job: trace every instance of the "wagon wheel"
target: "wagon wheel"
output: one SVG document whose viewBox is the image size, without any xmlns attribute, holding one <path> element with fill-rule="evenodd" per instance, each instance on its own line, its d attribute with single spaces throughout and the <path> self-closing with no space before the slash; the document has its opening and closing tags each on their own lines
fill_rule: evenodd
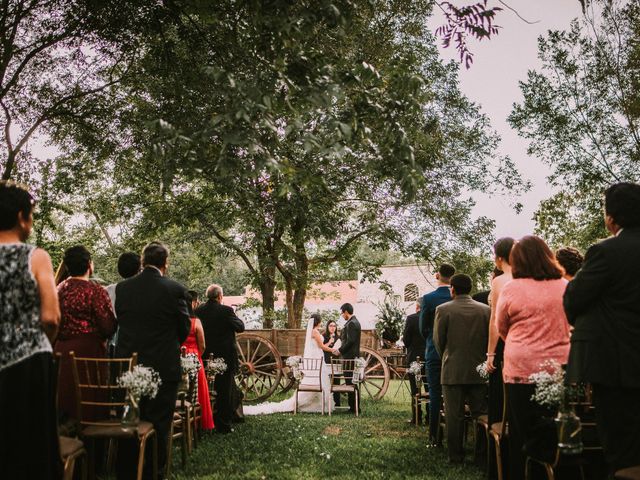
<svg viewBox="0 0 640 480">
<path fill-rule="evenodd" d="M 239 361 L 239 370 L 236 376 L 236 383 L 244 394 L 244 402 L 250 403 L 263 401 L 272 395 L 277 389 L 280 384 L 282 373 L 282 360 L 279 352 L 273 343 L 258 335 L 247 333 L 238 335 L 236 342 Z"/>
<path fill-rule="evenodd" d="M 362 394 L 366 393 L 372 400 L 380 400 L 386 394 L 390 381 L 390 370 L 384 358 L 374 350 L 367 347 L 361 347 L 360 355 L 366 362 L 365 373 L 365 377 L 361 384 L 360 390 Z"/>
<path fill-rule="evenodd" d="M 290 368 L 286 367 L 282 370 L 282 374 L 280 382 L 280 388 L 279 393 L 285 393 L 292 389 L 296 383 Z"/>
</svg>

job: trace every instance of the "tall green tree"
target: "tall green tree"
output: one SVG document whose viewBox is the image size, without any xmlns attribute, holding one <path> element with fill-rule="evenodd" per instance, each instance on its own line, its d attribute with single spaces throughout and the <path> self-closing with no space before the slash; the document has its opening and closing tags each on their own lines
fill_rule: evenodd
<svg viewBox="0 0 640 480">
<path fill-rule="evenodd" d="M 638 30 L 640 23 L 640 10 L 636 2 L 624 3 L 603 1 L 594 17 L 588 16 L 572 22 L 570 29 L 563 31 L 551 31 L 539 40 L 539 56 L 543 63 L 542 70 L 529 72 L 527 81 L 520 84 L 524 97 L 523 103 L 514 105 L 509 121 L 519 134 L 530 141 L 529 154 L 540 158 L 553 168 L 550 183 L 560 191 L 555 197 L 542 203 L 536 215 L 538 232 L 555 240 L 585 246 L 605 235 L 601 211 L 601 192 L 612 182 L 639 180 L 640 142 L 638 72 Z"/>
</svg>

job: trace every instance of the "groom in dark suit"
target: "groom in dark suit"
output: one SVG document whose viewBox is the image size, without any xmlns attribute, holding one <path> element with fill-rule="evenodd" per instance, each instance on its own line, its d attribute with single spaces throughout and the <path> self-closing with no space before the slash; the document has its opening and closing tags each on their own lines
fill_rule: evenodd
<svg viewBox="0 0 640 480">
<path fill-rule="evenodd" d="M 640 466 L 640 339 L 640 238 L 640 184 L 620 183 L 608 188 L 605 193 L 605 224 L 613 236 L 591 247 L 586 254 L 582 268 L 568 285 L 564 297 L 564 305 L 568 320 L 575 328 L 571 337 L 571 347 L 567 371 L 568 380 L 574 382 L 587 382 L 592 384 L 597 426 L 607 462 L 612 472 L 634 466 Z"/>
<path fill-rule="evenodd" d="M 354 310 L 352 304 L 346 303 L 340 307 L 342 317 L 346 320 L 341 335 L 341 345 L 339 349 L 334 350 L 334 355 L 339 355 L 345 359 L 354 359 L 360 356 L 360 350 L 361 328 L 360 323 L 354 315 Z M 348 395 L 349 410 L 354 414 L 356 411 L 355 395 L 358 395 L 358 405 L 360 405 L 359 391 L 356 388 L 356 394 L 350 393 Z M 352 378 L 350 374 L 345 374 L 345 383 L 352 386 Z"/>
<path fill-rule="evenodd" d="M 206 303 L 197 308 L 195 314 L 201 320 L 205 337 L 206 349 L 202 357 L 205 361 L 211 353 L 215 357 L 223 357 L 229 369 L 221 375 L 216 375 L 215 381 L 216 399 L 216 411 L 215 426 L 217 433 L 230 433 L 232 424 L 234 407 L 232 397 L 232 392 L 234 377 L 238 369 L 238 353 L 236 349 L 236 338 L 235 334 L 243 332 L 245 328 L 243 321 L 237 317 L 232 307 L 222 304 L 223 296 L 223 290 L 221 286 L 215 284 L 208 287 L 206 294 L 208 299 Z"/>
<path fill-rule="evenodd" d="M 117 357 L 128 357 L 137 351 L 139 364 L 152 368 L 158 372 L 162 382 L 155 398 L 144 400 L 141 404 L 141 419 L 153 423 L 158 436 L 158 463 L 160 479 L 163 477 L 167 454 L 167 441 L 176 401 L 178 385 L 181 377 L 180 346 L 188 335 L 191 324 L 187 304 L 190 299 L 187 289 L 178 283 L 166 278 L 169 252 L 165 246 L 157 242 L 152 242 L 144 248 L 142 257 L 143 272 L 117 284 L 115 309 L 119 325 L 118 341 L 116 351 Z M 117 466 L 118 479 L 135 478 L 137 451 L 132 441 L 130 445 L 122 445 L 119 450 Z M 145 478 L 151 478 L 151 468 L 145 468 Z M 151 454 L 151 448 L 147 448 L 147 453 Z M 152 463 L 147 460 L 147 467 Z"/>
</svg>

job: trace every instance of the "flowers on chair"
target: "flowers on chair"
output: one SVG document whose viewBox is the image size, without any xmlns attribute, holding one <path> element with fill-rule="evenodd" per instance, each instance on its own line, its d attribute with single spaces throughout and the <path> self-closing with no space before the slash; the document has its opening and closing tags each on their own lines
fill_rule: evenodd
<svg viewBox="0 0 640 480">
<path fill-rule="evenodd" d="M 364 379 L 365 375 L 365 368 L 368 362 L 364 358 L 360 357 L 356 357 L 354 360 L 354 364 L 355 364 L 352 378 L 352 382 L 355 384 L 361 383 Z"/>
<path fill-rule="evenodd" d="M 413 361 L 408 368 L 407 373 L 414 376 L 417 385 L 421 385 L 423 378 L 423 369 L 424 365 L 423 362 Z"/>
<path fill-rule="evenodd" d="M 304 373 L 302 370 L 302 358 L 299 356 L 292 356 L 287 358 L 286 365 L 291 369 L 292 375 L 295 381 L 299 383 L 304 377 Z"/>
<path fill-rule="evenodd" d="M 217 357 L 219 358 L 208 359 L 206 365 L 206 372 L 208 377 L 215 377 L 216 375 L 220 375 L 227 371 L 228 367 L 223 357 Z"/>
<path fill-rule="evenodd" d="M 535 384 L 535 392 L 531 399 L 540 405 L 555 408 L 559 407 L 562 403 L 565 397 L 564 371 L 558 361 L 552 360 L 548 360 L 540 364 L 540 371 L 529 376 L 529 380 Z"/>
<path fill-rule="evenodd" d="M 122 428 L 129 429 L 136 428 L 140 420 L 139 403 L 142 397 L 147 397 L 151 399 L 156 398 L 161 381 L 159 373 L 152 368 L 141 365 L 137 365 L 130 371 L 125 372 L 117 379 L 117 386 L 127 389 L 127 397 L 121 420 Z"/>
</svg>

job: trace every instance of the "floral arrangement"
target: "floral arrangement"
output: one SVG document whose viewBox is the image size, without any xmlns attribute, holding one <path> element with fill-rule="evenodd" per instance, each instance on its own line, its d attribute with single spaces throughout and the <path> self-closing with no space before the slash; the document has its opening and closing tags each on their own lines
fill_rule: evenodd
<svg viewBox="0 0 640 480">
<path fill-rule="evenodd" d="M 355 357 L 354 362 L 355 366 L 352 378 L 352 383 L 359 383 L 364 381 L 365 374 L 365 370 L 367 362 L 364 358 L 360 357 Z"/>
<path fill-rule="evenodd" d="M 181 357 L 181 364 L 182 372 L 192 378 L 196 376 L 201 366 L 197 356 L 192 353 Z"/>
<path fill-rule="evenodd" d="M 490 374 L 488 370 L 488 366 L 487 361 L 484 361 L 484 362 L 480 364 L 476 367 L 476 371 L 483 380 L 488 381 L 490 376 Z"/>
<path fill-rule="evenodd" d="M 410 374 L 414 376 L 417 380 L 422 377 L 423 373 L 423 362 L 413 361 L 410 365 L 407 371 Z"/>
<path fill-rule="evenodd" d="M 141 365 L 137 365 L 130 371 L 125 372 L 117 379 L 117 385 L 122 388 L 126 388 L 130 396 L 137 403 L 141 398 L 146 397 L 152 399 L 156 397 L 161 381 L 159 374 L 154 369 Z"/>
<path fill-rule="evenodd" d="M 213 376 L 220 375 L 227 371 L 228 367 L 225 361 L 222 357 L 212 359 L 208 360 L 206 366 L 206 371 L 208 376 Z"/>
<path fill-rule="evenodd" d="M 404 323 L 405 313 L 401 307 L 397 298 L 393 297 L 387 297 L 383 303 L 378 305 L 379 311 L 376 317 L 377 320 L 375 328 L 378 338 L 392 342 L 396 342 L 400 337 Z"/>
<path fill-rule="evenodd" d="M 302 380 L 304 376 L 304 372 L 302 370 L 302 357 L 298 356 L 292 356 L 287 358 L 286 364 L 291 370 L 293 378 L 298 382 Z"/>
<path fill-rule="evenodd" d="M 566 389 L 564 382 L 564 371 L 559 363 L 554 360 L 549 360 L 540 364 L 540 371 L 529 376 L 529 380 L 535 384 L 535 392 L 531 399 L 541 405 L 552 407 L 557 407 L 561 405 L 565 397 Z"/>
</svg>

